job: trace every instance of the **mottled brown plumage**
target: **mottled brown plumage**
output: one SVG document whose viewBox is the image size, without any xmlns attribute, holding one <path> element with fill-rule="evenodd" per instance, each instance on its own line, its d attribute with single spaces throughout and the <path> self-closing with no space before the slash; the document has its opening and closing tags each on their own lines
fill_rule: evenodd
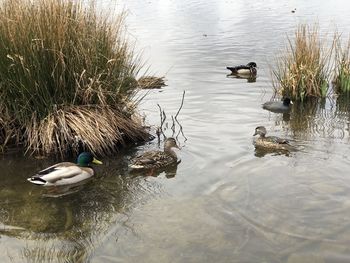
<svg viewBox="0 0 350 263">
<path fill-rule="evenodd" d="M 256 126 L 255 132 L 252 136 L 259 135 L 260 135 L 260 137 L 254 140 L 254 144 L 256 148 L 257 147 L 274 150 L 287 150 L 287 151 L 291 150 L 291 147 L 288 140 L 284 139 L 274 136 L 266 136 L 266 128 L 262 126 L 258 126 L 257 128 Z"/>
<path fill-rule="evenodd" d="M 164 144 L 164 151 L 152 151 L 146 152 L 141 155 L 138 156 L 132 160 L 130 165 L 129 166 L 130 168 L 135 169 L 150 169 L 166 167 L 167 166 L 178 163 L 179 161 L 176 154 L 172 149 L 173 148 L 179 148 L 174 138 L 167 138 Z"/>
</svg>

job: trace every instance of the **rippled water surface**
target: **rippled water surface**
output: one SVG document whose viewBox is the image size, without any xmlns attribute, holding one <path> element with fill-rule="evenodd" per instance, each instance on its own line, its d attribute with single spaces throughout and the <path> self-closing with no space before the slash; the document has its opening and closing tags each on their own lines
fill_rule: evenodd
<svg viewBox="0 0 350 263">
<path fill-rule="evenodd" d="M 143 1 L 129 0 L 114 2 L 102 0 L 97 2 L 102 9 L 125 8 L 128 14 L 127 21 L 130 38 L 150 65 L 149 73 L 166 76 L 168 86 L 161 91 L 151 91 L 140 105 L 140 111 L 144 113 L 149 124 L 158 125 L 160 121 L 158 103 L 167 114 L 165 135 L 172 135 L 171 116 L 176 114 L 181 102 L 182 92 L 186 91 L 184 104 L 178 117 L 184 131 L 177 136 L 182 148 L 178 153 L 182 160 L 178 166 L 153 177 L 131 174 L 127 168 L 128 160 L 138 152 L 159 147 L 156 141 L 121 152 L 117 155 L 104 160 L 105 165 L 97 167 L 97 176 L 92 180 L 70 189 L 46 190 L 30 184 L 24 179 L 57 160 L 37 160 L 17 152 L 0 158 L 0 246 L 1 262 L 258 262 L 350 262 L 350 198 L 349 101 L 343 98 L 333 98 L 304 105 L 295 104 L 290 114 L 275 114 L 262 109 L 260 104 L 271 99 L 272 89 L 269 66 L 273 66 L 276 58 L 284 48 L 287 35 L 292 35 L 299 22 L 318 23 L 322 33 L 331 33 L 337 30 L 347 36 L 350 32 L 350 6 L 346 0 L 324 1 L 279 1 L 275 0 L 259 1 L 226 0 L 214 1 L 188 0 L 157 0 Z M 271 134 L 290 139 L 298 150 L 287 155 L 255 151 L 252 141 L 253 128 L 263 124 Z M 256 82 L 227 77 L 226 66 L 246 63 L 254 60 L 259 66 Z M 180 128 L 176 124 L 176 135 Z"/>
</svg>

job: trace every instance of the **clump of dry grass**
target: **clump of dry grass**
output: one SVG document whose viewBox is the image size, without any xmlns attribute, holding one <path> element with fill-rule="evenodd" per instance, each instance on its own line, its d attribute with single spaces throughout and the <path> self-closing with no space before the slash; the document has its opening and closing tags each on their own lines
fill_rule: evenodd
<svg viewBox="0 0 350 263">
<path fill-rule="evenodd" d="M 341 94 L 345 94 L 349 95 L 350 93 L 350 41 L 349 39 L 347 45 L 343 47 L 341 44 L 340 38 L 337 38 L 336 44 L 335 47 L 336 47 L 335 52 L 336 61 L 335 76 L 333 82 L 333 86 L 336 93 Z"/>
<path fill-rule="evenodd" d="M 137 87 L 136 76 L 141 64 L 126 41 L 123 32 L 123 14 L 112 17 L 99 15 L 94 7 L 94 1 L 72 0 L 3 0 L 0 4 L 0 138 L 2 147 L 10 143 L 24 144 L 29 152 L 52 153 L 64 153 L 70 148 L 74 138 L 79 138 L 89 150 L 101 154 L 110 153 L 116 145 L 128 140 L 146 138 L 140 123 L 135 123 L 131 118 L 134 108 L 130 106 Z"/>
<path fill-rule="evenodd" d="M 129 116 L 125 116 L 119 111 L 109 106 L 68 106 L 51 113 L 45 118 L 39 121 L 37 117 L 34 113 L 32 118 L 26 126 L 26 132 L 27 142 L 29 143 L 28 148 L 35 152 L 45 155 L 51 153 L 52 151 L 61 153 L 62 156 L 69 151 L 77 152 L 81 144 L 95 153 L 102 153 L 109 154 L 115 152 L 115 145 L 123 145 L 126 139 L 135 141 L 140 140 L 144 140 L 148 138 L 148 134 L 142 126 L 141 122 L 131 121 Z"/>
<path fill-rule="evenodd" d="M 274 78 L 275 76 L 274 87 L 282 96 L 287 96 L 295 100 L 303 100 L 309 97 L 326 97 L 329 85 L 328 77 L 330 69 L 330 62 L 332 51 L 332 46 L 330 49 L 326 49 L 323 42 L 320 37 L 318 26 L 299 25 L 295 33 L 295 37 L 292 39 L 288 39 L 288 45 L 285 53 L 277 62 L 277 68 L 273 70 Z"/>
<path fill-rule="evenodd" d="M 166 86 L 164 77 L 146 76 L 139 78 L 138 83 L 138 87 L 142 89 L 159 89 L 164 86 Z"/>
</svg>

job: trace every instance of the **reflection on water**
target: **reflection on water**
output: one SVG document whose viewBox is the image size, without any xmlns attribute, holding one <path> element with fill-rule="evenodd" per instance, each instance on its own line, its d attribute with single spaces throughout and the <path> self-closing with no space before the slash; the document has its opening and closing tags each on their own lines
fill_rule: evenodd
<svg viewBox="0 0 350 263">
<path fill-rule="evenodd" d="M 256 76 L 248 75 L 231 74 L 230 74 L 227 75 L 228 78 L 239 79 L 246 79 L 248 83 L 251 83 L 256 82 L 256 78 L 257 78 Z"/>
<path fill-rule="evenodd" d="M 261 158 L 259 157 L 264 157 L 266 155 L 270 154 L 275 156 L 277 155 L 281 155 L 290 156 L 291 152 L 291 151 L 281 149 L 277 150 L 273 149 L 268 149 L 256 147 L 254 153 L 255 156 Z"/>
<path fill-rule="evenodd" d="M 178 163 L 174 165 L 168 166 L 160 169 L 156 169 L 140 170 L 134 170 L 130 171 L 130 175 L 135 176 L 149 176 L 156 177 L 164 175 L 167 179 L 174 178 L 176 175 Z"/>
<path fill-rule="evenodd" d="M 349 112 L 347 106 L 350 102 L 350 100 L 339 97 L 336 101 L 332 99 L 311 99 L 302 104 L 300 103 L 293 104 L 289 125 L 294 134 L 300 137 L 309 137 L 320 136 L 324 138 L 334 138 L 343 139 L 345 136 L 346 128 L 348 124 Z"/>
<path fill-rule="evenodd" d="M 178 118 L 186 134 L 179 156 L 183 160 L 178 166 L 152 174 L 131 174 L 128 165 L 129 160 L 140 152 L 158 148 L 156 140 L 121 152 L 104 160 L 104 165 L 96 168 L 96 176 L 85 184 L 66 189 L 58 188 L 46 189 L 27 183 L 27 177 L 57 161 L 51 159 L 39 160 L 16 153 L 0 157 L 0 251 L 3 262 L 260 262 L 349 262 L 350 210 L 349 144 L 350 102 L 346 97 L 310 100 L 303 104 L 294 103 L 289 114 L 274 113 L 263 110 L 261 104 L 273 96 L 269 68 L 274 58 L 285 44 L 286 33 L 293 32 L 298 22 L 319 22 L 322 33 L 332 31 L 329 24 L 336 24 L 339 31 L 346 32 L 350 30 L 349 3 L 344 0 L 336 0 L 331 2 L 307 1 L 203 1 L 199 0 L 179 1 L 156 0 L 146 1 L 121 1 L 128 11 L 128 30 L 137 41 L 136 50 L 142 49 L 155 72 L 166 76 L 168 86 L 161 92 L 151 91 L 139 106 L 150 124 L 159 125 L 159 111 L 157 103 L 166 109 L 168 116 L 175 116 L 181 101 L 181 94 L 186 90 L 186 98 Z M 265 126 L 270 134 L 289 139 L 298 150 L 289 154 L 256 152 L 252 143 L 252 131 L 259 125 Z M 258 78 L 253 83 L 245 79 L 227 77 L 226 65 L 238 64 L 242 61 L 256 61 L 259 66 Z M 122 4 L 105 0 L 96 1 L 103 9 Z M 170 137 L 171 125 L 163 131 Z"/>
</svg>

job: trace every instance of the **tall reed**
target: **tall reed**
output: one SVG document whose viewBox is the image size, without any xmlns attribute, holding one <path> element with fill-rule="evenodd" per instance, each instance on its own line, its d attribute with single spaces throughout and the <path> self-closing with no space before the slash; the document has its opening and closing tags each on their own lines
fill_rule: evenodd
<svg viewBox="0 0 350 263">
<path fill-rule="evenodd" d="M 343 94 L 350 95 L 350 41 L 349 39 L 346 45 L 342 45 L 340 37 L 335 38 L 337 39 L 335 46 L 335 61 L 336 59 L 335 76 L 333 82 L 333 86 L 336 93 L 339 94 Z"/>
<path fill-rule="evenodd" d="M 273 69 L 273 74 L 275 78 L 274 85 L 275 89 L 284 96 L 288 96 L 294 100 L 303 100 L 309 97 L 325 97 L 327 94 L 329 81 L 328 78 L 330 70 L 330 60 L 332 52 L 332 47 L 328 49 L 325 48 L 319 34 L 319 30 L 318 26 L 310 26 L 302 24 L 298 26 L 293 39 L 288 38 L 288 45 L 285 52 L 277 61 L 277 68 Z"/>
<path fill-rule="evenodd" d="M 140 67 L 140 63 L 125 39 L 123 29 L 124 16 L 120 14 L 112 17 L 99 14 L 94 7 L 94 1 L 72 0 L 5 0 L 0 3 L 0 118 L 2 146 L 10 142 L 24 144 L 27 150 L 46 154 L 54 152 L 66 153 L 71 147 L 72 142 L 77 139 L 83 141 L 85 146 L 96 153 L 109 153 L 116 144 L 123 143 L 127 139 L 144 139 L 147 135 L 140 123 L 130 118 L 134 110 L 132 100 L 137 83 L 135 77 Z"/>
</svg>

